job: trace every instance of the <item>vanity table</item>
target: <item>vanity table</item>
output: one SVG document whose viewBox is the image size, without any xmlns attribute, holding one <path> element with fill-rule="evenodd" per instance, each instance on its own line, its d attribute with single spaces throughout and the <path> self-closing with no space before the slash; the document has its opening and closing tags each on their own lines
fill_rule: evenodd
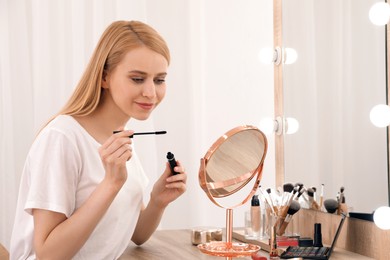
<svg viewBox="0 0 390 260">
<path fill-rule="evenodd" d="M 219 260 L 217 259 L 225 260 L 225 257 L 216 257 L 207 255 L 200 252 L 198 248 L 191 243 L 191 230 L 182 229 L 180 230 L 157 230 L 149 240 L 143 246 L 130 245 L 119 259 L 124 260 L 130 259 L 145 260 L 159 260 L 163 259 L 176 260 L 189 260 L 193 259 L 210 260 Z M 346 260 L 350 259 L 359 260 L 364 260 L 373 259 L 341 249 L 336 248 L 331 257 L 332 260 Z M 261 255 L 268 256 L 267 252 L 261 250 Z M 251 259 L 251 257 L 244 257 L 242 258 L 232 258 L 235 259 Z"/>
</svg>

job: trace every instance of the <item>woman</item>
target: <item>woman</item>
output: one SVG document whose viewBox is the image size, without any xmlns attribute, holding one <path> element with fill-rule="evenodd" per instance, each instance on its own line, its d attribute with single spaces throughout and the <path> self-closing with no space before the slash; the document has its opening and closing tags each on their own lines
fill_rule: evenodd
<svg viewBox="0 0 390 260">
<path fill-rule="evenodd" d="M 133 131 L 123 129 L 130 118 L 146 120 L 164 97 L 166 89 L 165 79 L 170 59 L 169 51 L 165 42 L 156 31 L 144 23 L 135 21 L 118 21 L 111 24 L 103 34 L 85 71 L 77 87 L 65 107 L 42 129 L 31 148 L 27 157 L 22 177 L 15 221 L 11 244 L 11 259 L 116 259 L 123 253 L 130 240 L 139 245 L 145 242 L 156 229 L 167 205 L 186 191 L 186 175 L 180 161 L 174 170 L 182 174 L 172 175 L 168 163 L 164 172 L 153 186 L 148 205 L 144 208 L 142 194 L 148 182 L 136 154 L 131 148 Z M 121 132 L 113 134 L 113 130 Z"/>
</svg>

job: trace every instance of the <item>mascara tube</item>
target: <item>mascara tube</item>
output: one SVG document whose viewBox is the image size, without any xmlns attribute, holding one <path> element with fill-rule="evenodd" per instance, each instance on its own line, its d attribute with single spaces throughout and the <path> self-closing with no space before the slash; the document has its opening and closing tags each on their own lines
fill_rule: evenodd
<svg viewBox="0 0 390 260">
<path fill-rule="evenodd" d="M 168 161 L 170 166 L 171 172 L 173 175 L 180 174 L 173 169 L 177 166 L 177 164 L 173 153 L 169 152 L 168 152 L 166 157 Z"/>
</svg>

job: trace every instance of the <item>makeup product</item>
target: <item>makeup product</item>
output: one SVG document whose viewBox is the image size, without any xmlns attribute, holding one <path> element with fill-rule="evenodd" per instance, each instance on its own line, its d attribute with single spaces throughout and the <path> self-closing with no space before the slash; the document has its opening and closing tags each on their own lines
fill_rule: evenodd
<svg viewBox="0 0 390 260">
<path fill-rule="evenodd" d="M 192 229 L 191 237 L 191 241 L 193 245 L 203 244 L 206 243 L 213 241 L 222 241 L 222 229 L 220 228 L 206 227 L 197 227 Z"/>
<path fill-rule="evenodd" d="M 171 172 L 173 175 L 180 174 L 173 169 L 177 166 L 177 164 L 173 153 L 169 152 L 168 152 L 166 157 L 168 161 L 170 166 Z"/>
<path fill-rule="evenodd" d="M 335 213 L 337 210 L 339 206 L 338 200 L 337 202 L 335 199 L 328 199 L 324 201 L 324 206 L 327 212 L 330 213 Z"/>
<path fill-rule="evenodd" d="M 338 204 L 337 214 L 340 215 L 342 211 L 343 212 L 347 213 L 347 211 L 345 203 L 344 187 L 342 187 L 344 186 L 340 187 L 339 197 L 338 201 L 339 205 Z"/>
<path fill-rule="evenodd" d="M 279 230 L 278 228 L 276 234 L 280 236 L 282 236 L 284 233 L 286 229 L 294 214 L 299 211 L 301 207 L 300 206 L 299 202 L 295 201 L 292 201 L 289 207 L 287 212 L 287 216 L 284 219 L 284 220 L 280 226 Z"/>
<path fill-rule="evenodd" d="M 305 247 L 300 246 L 296 247 L 292 246 L 288 247 L 281 255 L 280 258 L 283 259 L 289 259 L 297 257 L 300 257 L 304 259 L 311 259 L 326 260 L 330 259 L 331 255 L 336 244 L 339 236 L 341 232 L 342 227 L 346 218 L 346 214 L 341 214 L 341 216 L 342 216 L 335 234 L 332 243 L 330 247 L 322 246 L 303 246 Z"/>
<path fill-rule="evenodd" d="M 324 184 L 321 184 L 321 188 L 320 199 L 319 205 L 321 210 L 323 209 L 323 205 L 324 191 Z"/>
<path fill-rule="evenodd" d="M 313 191 L 313 195 L 314 201 L 318 202 L 317 201 L 317 188 L 313 186 L 311 187 Z"/>
<path fill-rule="evenodd" d="M 301 199 L 302 197 L 302 199 L 306 205 L 306 206 L 303 207 L 306 208 L 310 208 L 310 205 L 309 198 L 306 196 L 307 190 L 305 186 L 302 186 L 300 190 L 301 194 L 302 193 L 300 197 Z"/>
<path fill-rule="evenodd" d="M 316 247 L 321 247 L 323 246 L 322 241 L 321 224 L 319 223 L 315 223 L 314 226 L 314 241 L 313 246 Z"/>
<path fill-rule="evenodd" d="M 283 186 L 282 201 L 282 205 L 286 205 L 288 200 L 289 200 L 290 196 L 291 196 L 294 189 L 294 185 L 291 183 L 285 183 Z"/>
<path fill-rule="evenodd" d="M 129 136 L 129 138 L 133 138 L 134 135 L 159 135 L 165 134 L 168 132 L 166 131 L 157 131 L 153 132 L 139 132 L 133 133 L 133 135 Z M 114 134 L 121 132 L 122 131 L 113 131 Z"/>
<path fill-rule="evenodd" d="M 277 246 L 280 247 L 297 246 L 299 245 L 299 237 L 295 236 L 296 237 L 281 236 L 277 236 L 276 241 L 277 239 Z"/>
<path fill-rule="evenodd" d="M 250 208 L 251 216 L 251 224 L 253 235 L 254 237 L 258 237 L 260 233 L 260 202 L 258 196 L 259 195 L 253 195 L 251 201 L 251 210 Z"/>
<path fill-rule="evenodd" d="M 266 190 L 269 195 L 270 200 L 271 204 L 272 209 L 273 207 L 273 211 L 277 216 L 278 212 L 278 205 L 276 201 L 276 197 L 275 199 L 272 192 L 272 190 L 273 189 L 270 188 L 266 189 Z"/>
<path fill-rule="evenodd" d="M 307 189 L 307 193 L 309 197 L 309 205 L 310 209 L 319 210 L 319 206 L 317 202 L 314 199 L 314 190 L 312 188 L 308 188 L 310 189 Z"/>
<path fill-rule="evenodd" d="M 267 204 L 268 204 L 269 207 L 268 208 L 273 212 L 271 213 L 276 214 L 271 200 L 269 195 L 267 194 L 269 193 L 265 193 L 261 187 L 261 184 L 259 187 L 259 190 Z"/>
</svg>

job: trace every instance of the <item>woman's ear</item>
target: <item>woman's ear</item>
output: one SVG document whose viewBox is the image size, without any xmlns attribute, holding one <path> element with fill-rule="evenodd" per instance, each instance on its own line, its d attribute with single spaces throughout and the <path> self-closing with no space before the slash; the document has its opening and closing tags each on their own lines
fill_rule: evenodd
<svg viewBox="0 0 390 260">
<path fill-rule="evenodd" d="M 102 88 L 106 89 L 108 88 L 107 71 L 105 70 L 103 70 L 102 81 Z"/>
</svg>

